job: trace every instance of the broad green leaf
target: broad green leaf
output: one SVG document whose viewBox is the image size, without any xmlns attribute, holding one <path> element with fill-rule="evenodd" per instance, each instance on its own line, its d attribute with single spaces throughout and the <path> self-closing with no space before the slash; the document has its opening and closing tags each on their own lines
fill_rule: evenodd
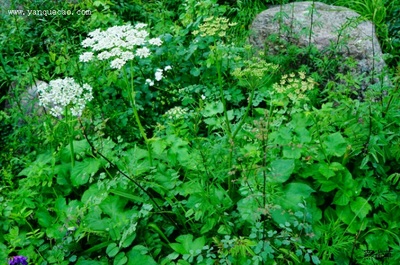
<svg viewBox="0 0 400 265">
<path fill-rule="evenodd" d="M 368 244 L 368 249 L 376 251 L 386 251 L 388 248 L 388 243 L 389 241 L 388 234 L 382 231 L 377 232 L 376 230 L 375 232 L 371 233 L 366 236 L 366 241 Z"/>
<path fill-rule="evenodd" d="M 331 156 L 335 156 L 339 157 L 345 154 L 347 146 L 347 144 L 345 140 L 339 132 L 338 132 L 331 134 L 327 137 L 323 143 L 326 149 L 326 153 Z"/>
<path fill-rule="evenodd" d="M 252 224 L 255 224 L 259 219 L 260 221 L 261 213 L 260 208 L 257 201 L 255 196 L 250 196 L 242 199 L 237 203 L 237 209 L 239 212 L 240 216 L 243 220 L 248 222 Z"/>
<path fill-rule="evenodd" d="M 214 116 L 223 112 L 223 103 L 220 101 L 216 102 L 212 102 L 206 103 L 204 110 L 202 111 L 202 115 L 205 117 L 209 117 Z"/>
<path fill-rule="evenodd" d="M 271 175 L 272 173 L 271 181 L 273 182 L 282 183 L 288 180 L 292 173 L 293 173 L 295 166 L 294 160 L 292 159 L 279 159 L 271 162 Z"/>
<path fill-rule="evenodd" d="M 321 174 L 328 179 L 334 176 L 335 176 L 335 174 L 334 170 L 331 169 L 328 164 L 321 162 L 319 165 L 319 169 L 318 169 Z"/>
<path fill-rule="evenodd" d="M 157 263 L 151 256 L 147 255 L 146 256 L 147 250 L 147 249 L 142 246 L 141 245 L 142 249 L 137 246 L 134 246 L 131 251 L 127 253 L 128 261 L 127 265 L 137 265 L 141 264 L 146 265 L 157 265 Z"/>
<path fill-rule="evenodd" d="M 288 145 L 286 144 L 292 141 L 292 133 L 291 129 L 287 127 L 282 126 L 277 130 L 279 131 L 273 132 L 270 134 L 270 138 L 271 140 L 274 144 L 283 145 Z"/>
<path fill-rule="evenodd" d="M 284 146 L 283 149 L 283 153 L 282 153 L 284 158 L 293 159 L 299 159 L 301 157 L 302 149 L 296 146 Z"/>
<path fill-rule="evenodd" d="M 127 203 L 127 199 L 116 196 L 109 195 L 106 199 L 101 202 L 100 207 L 102 209 L 103 213 L 105 213 L 111 217 L 112 217 L 122 212 L 124 208 Z"/>
<path fill-rule="evenodd" d="M 333 198 L 333 203 L 337 205 L 343 205 L 341 206 L 347 205 L 350 201 L 350 197 L 345 193 L 341 190 L 339 190 L 335 195 L 334 200 Z"/>
<path fill-rule="evenodd" d="M 38 220 L 39 224 L 43 227 L 47 228 L 51 226 L 54 220 L 54 219 L 50 214 L 47 209 L 41 208 L 40 208 L 36 211 L 35 215 Z"/>
<path fill-rule="evenodd" d="M 204 247 L 205 243 L 205 238 L 203 237 L 198 238 L 193 241 L 193 235 L 189 234 L 185 235 L 182 235 L 176 238 L 176 241 L 180 243 L 171 243 L 169 244 L 172 249 L 178 253 L 183 255 L 184 254 L 189 254 L 191 250 L 195 252 L 198 250 L 200 250 Z"/>
<path fill-rule="evenodd" d="M 315 192 L 311 187 L 306 184 L 302 183 L 291 183 L 287 185 L 286 185 L 283 191 L 285 191 L 284 192 L 283 196 L 279 196 L 276 201 L 278 205 L 280 205 L 285 209 L 300 210 L 301 208 L 302 207 L 298 205 L 308 200 L 311 202 L 311 196 L 310 198 L 311 193 Z"/>
<path fill-rule="evenodd" d="M 306 128 L 302 127 L 298 128 L 294 128 L 295 135 L 296 135 L 300 143 L 305 144 L 305 143 L 309 143 L 312 139 L 309 132 Z"/>
<path fill-rule="evenodd" d="M 88 181 L 90 176 L 98 171 L 101 166 L 101 165 L 100 161 L 94 158 L 86 158 L 85 160 L 81 161 L 76 161 L 74 166 L 71 171 L 71 181 L 74 186 L 78 186 L 86 184 Z"/>
<path fill-rule="evenodd" d="M 370 212 L 372 208 L 370 204 L 369 204 L 367 200 L 361 197 L 357 197 L 355 200 L 350 203 L 351 210 L 359 217 L 362 219 L 364 219 L 369 212 Z"/>
</svg>

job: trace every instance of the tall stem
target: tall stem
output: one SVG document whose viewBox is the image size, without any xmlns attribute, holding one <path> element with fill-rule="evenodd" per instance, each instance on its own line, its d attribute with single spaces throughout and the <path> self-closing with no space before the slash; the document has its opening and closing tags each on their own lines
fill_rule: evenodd
<svg viewBox="0 0 400 265">
<path fill-rule="evenodd" d="M 136 92 L 134 88 L 134 82 L 133 71 L 131 71 L 130 80 L 130 82 L 127 81 L 130 90 L 128 94 L 129 94 L 129 100 L 130 100 L 133 111 L 134 117 L 139 129 L 140 133 L 146 144 L 146 146 L 148 150 L 148 154 L 149 158 L 150 166 L 153 166 L 152 152 L 149 140 L 143 127 L 136 107 L 135 96 L 136 96 Z M 128 75 L 125 68 L 125 77 L 127 80 L 128 76 Z M 131 70 L 132 68 L 132 61 L 131 63 Z"/>
<path fill-rule="evenodd" d="M 73 130 L 72 119 L 70 111 L 69 112 L 68 107 L 65 107 L 65 115 L 67 123 L 69 136 L 70 153 L 71 159 L 71 166 L 74 167 L 75 163 L 74 148 L 73 143 L 73 139 L 74 135 L 73 134 Z"/>
</svg>

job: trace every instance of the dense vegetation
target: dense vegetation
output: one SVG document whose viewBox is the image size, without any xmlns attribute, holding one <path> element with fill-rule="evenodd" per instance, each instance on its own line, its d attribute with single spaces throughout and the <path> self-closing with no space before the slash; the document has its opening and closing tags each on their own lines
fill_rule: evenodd
<svg viewBox="0 0 400 265">
<path fill-rule="evenodd" d="M 25 256 L 30 264 L 124 265 L 131 264 L 400 264 L 400 105 L 399 101 L 400 59 L 400 1 L 394 0 L 323 1 L 327 3 L 347 5 L 374 22 L 389 67 L 385 74 L 391 82 L 371 84 L 360 100 L 359 89 L 365 77 L 338 74 L 338 67 L 321 54 L 280 42 L 280 53 L 273 56 L 257 51 L 247 43 L 249 25 L 256 14 L 270 6 L 287 3 L 283 1 L 151 0 L 17 1 L 3 4 L 0 23 L 0 83 L 2 96 L 0 154 L 0 263 L 22 264 Z M 3 10 L 22 9 L 30 10 L 91 10 L 87 15 L 13 15 Z M 36 82 L 39 96 L 24 92 Z"/>
</svg>

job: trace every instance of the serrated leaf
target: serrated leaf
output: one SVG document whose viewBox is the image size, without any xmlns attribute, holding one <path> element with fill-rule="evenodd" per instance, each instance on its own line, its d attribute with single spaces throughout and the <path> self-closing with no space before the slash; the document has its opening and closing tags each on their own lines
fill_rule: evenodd
<svg viewBox="0 0 400 265">
<path fill-rule="evenodd" d="M 100 161 L 96 159 L 92 158 L 86 158 L 85 160 L 81 161 L 76 161 L 74 166 L 71 171 L 71 181 L 74 186 L 78 186 L 83 185 L 87 183 L 91 175 L 94 174 L 100 169 L 101 165 Z"/>
<path fill-rule="evenodd" d="M 350 202 L 350 198 L 347 194 L 340 190 L 335 194 L 335 196 L 333 202 L 334 204 L 338 205 L 342 205 L 342 206 L 346 205 Z"/>
</svg>

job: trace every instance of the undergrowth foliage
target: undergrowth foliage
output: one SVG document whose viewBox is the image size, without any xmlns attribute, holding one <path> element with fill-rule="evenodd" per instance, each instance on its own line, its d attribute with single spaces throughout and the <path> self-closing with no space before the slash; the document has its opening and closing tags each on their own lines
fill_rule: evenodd
<svg viewBox="0 0 400 265">
<path fill-rule="evenodd" d="M 13 85 L 11 93 L 3 93 L 8 107 L 0 112 L 2 132 L 0 159 L 0 264 L 67 264 L 90 265 L 115 264 L 357 264 L 396 263 L 400 261 L 399 219 L 400 159 L 399 104 L 400 68 L 391 68 L 390 84 L 369 85 L 361 100 L 354 96 L 349 84 L 363 84 L 365 77 L 335 75 L 338 66 L 309 48 L 307 52 L 287 43 L 280 43 L 285 51 L 273 57 L 246 45 L 248 18 L 240 12 L 252 14 L 262 6 L 261 1 L 254 1 L 254 9 L 250 9 L 251 0 L 228 4 L 217 0 L 179 1 L 179 9 L 166 1 L 133 1 L 99 1 L 68 2 L 48 8 L 90 9 L 91 16 L 33 18 L 3 14 L 1 18 L 7 22 L 0 32 L 1 88 Z M 40 3 L 12 2 L 9 8 L 41 9 Z M 383 23 L 385 16 L 378 14 L 373 19 Z M 24 92 L 31 84 L 33 96 Z M 235 19 L 229 17 L 236 12 L 243 15 Z M 301 60 L 293 60 L 292 54 L 301 55 Z M 380 34 L 388 33 L 382 26 Z M 29 110 L 24 102 L 32 103 Z"/>
</svg>

